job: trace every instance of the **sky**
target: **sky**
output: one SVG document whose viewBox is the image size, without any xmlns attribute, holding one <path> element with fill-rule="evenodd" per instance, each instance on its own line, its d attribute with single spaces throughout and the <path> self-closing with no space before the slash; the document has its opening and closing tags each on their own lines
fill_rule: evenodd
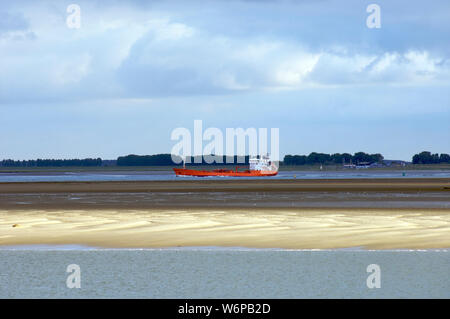
<svg viewBox="0 0 450 319">
<path fill-rule="evenodd" d="M 170 139 L 172 131 L 180 126 L 193 131 L 195 120 L 203 120 L 203 128 L 270 128 L 279 128 L 280 156 L 292 154 L 360 152 L 381 153 L 388 159 L 411 160 L 412 155 L 424 150 L 436 153 L 450 153 L 450 2 L 446 0 L 428 1 L 295 0 L 275 1 L 163 1 L 22 1 L 0 2 L 0 159 L 73 158 L 99 157 L 112 160 L 122 155 L 170 153 L 176 142 Z M 372 13 L 366 11 L 371 3 L 380 7 L 380 28 L 368 28 L 366 21 Z M 71 3 L 80 7 L 79 29 L 70 27 L 72 11 L 67 9 Z"/>
</svg>

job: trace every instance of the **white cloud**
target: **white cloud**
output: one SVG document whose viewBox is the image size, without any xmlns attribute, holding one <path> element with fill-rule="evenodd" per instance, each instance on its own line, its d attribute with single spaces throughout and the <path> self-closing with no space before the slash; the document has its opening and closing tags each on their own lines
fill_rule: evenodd
<svg viewBox="0 0 450 319">
<path fill-rule="evenodd" d="M 380 73 L 388 71 L 394 64 L 398 64 L 399 56 L 399 54 L 395 52 L 393 53 L 388 52 L 383 55 L 383 56 L 379 57 L 378 62 L 377 61 L 373 67 L 372 66 L 373 73 Z"/>
<path fill-rule="evenodd" d="M 248 90 L 252 88 L 250 86 L 243 83 L 238 83 L 238 82 L 235 75 L 229 72 L 225 71 L 224 71 L 217 74 L 216 75 L 212 80 L 214 85 L 218 87 L 221 87 L 227 90 L 238 91 Z"/>
<path fill-rule="evenodd" d="M 280 85 L 285 87 L 289 87 L 293 88 L 298 87 L 304 82 L 306 76 L 311 73 L 314 69 L 320 58 L 320 54 L 300 54 L 285 61 L 281 61 L 274 69 L 274 81 L 276 85 Z"/>
<path fill-rule="evenodd" d="M 155 40 L 162 42 L 172 40 L 179 40 L 192 37 L 194 33 L 194 28 L 193 28 L 181 23 L 172 23 L 168 20 L 153 20 L 149 22 L 150 29 L 154 31 L 156 35 Z"/>
<path fill-rule="evenodd" d="M 89 54 L 85 53 L 78 56 L 73 56 L 66 58 L 63 60 L 58 60 L 52 65 L 52 69 L 50 73 L 52 74 L 51 81 L 57 86 L 61 86 L 74 84 L 79 82 L 86 76 L 87 76 L 91 69 L 91 62 L 92 58 Z"/>
<path fill-rule="evenodd" d="M 320 48 L 312 48 L 299 39 L 266 37 L 260 34 L 237 37 L 209 30 L 206 23 L 201 28 L 185 21 L 181 14 L 175 15 L 133 7 L 105 7 L 101 10 L 82 5 L 82 26 L 79 30 L 68 29 L 65 24 L 64 14 L 53 8 L 24 6 L 23 30 L 11 30 L 9 36 L 0 38 L 0 65 L 3 79 L 0 83 L 0 99 L 21 99 L 20 89 L 28 89 L 30 96 L 45 98 L 71 97 L 71 87 L 77 96 L 85 94 L 87 98 L 147 98 L 151 97 L 192 94 L 216 94 L 249 91 L 297 90 L 314 87 L 348 87 L 364 85 L 415 85 L 450 84 L 450 66 L 443 57 L 424 49 L 410 49 L 405 52 L 390 50 L 378 50 L 374 53 L 362 47 L 331 43 Z M 22 37 L 22 41 L 15 41 L 11 38 L 14 32 L 27 32 L 35 37 Z M 214 24 L 214 17 L 208 17 L 209 24 Z"/>
<path fill-rule="evenodd" d="M 368 72 L 368 79 L 376 83 L 382 81 L 387 84 L 404 85 L 415 85 L 450 84 L 450 70 L 449 65 L 445 65 L 443 57 L 433 56 L 430 52 L 422 50 L 410 50 L 404 53 L 392 52 L 387 52 L 378 57 Z"/>
</svg>

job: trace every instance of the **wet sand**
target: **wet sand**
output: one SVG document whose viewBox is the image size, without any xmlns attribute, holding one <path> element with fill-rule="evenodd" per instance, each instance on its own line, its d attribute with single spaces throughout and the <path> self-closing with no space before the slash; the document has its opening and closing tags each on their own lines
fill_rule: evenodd
<svg viewBox="0 0 450 319">
<path fill-rule="evenodd" d="M 151 192 L 224 192 L 228 191 L 241 192 L 261 191 L 266 192 L 280 192 L 287 191 L 291 192 L 306 191 L 310 192 L 319 191 L 446 191 L 450 191 L 450 178 L 409 178 L 349 179 L 331 179 L 309 180 L 296 179 L 288 180 L 267 179 L 251 180 L 225 179 L 221 181 L 204 179 L 200 180 L 152 181 L 89 182 L 12 182 L 0 183 L 0 194 L 11 193 L 80 193 L 95 192 L 102 193 L 109 192 L 124 193 Z"/>
<path fill-rule="evenodd" d="M 218 246 L 307 249 L 326 249 L 356 247 L 372 249 L 411 249 L 450 248 L 450 209 L 446 208 L 450 200 L 450 179 L 379 179 L 373 180 L 299 180 L 211 181 L 125 182 L 38 183 L 0 183 L 0 245 L 43 244 L 75 244 L 105 247 L 135 247 Z M 295 207 L 273 206 L 279 196 L 297 199 Z M 354 196 L 368 198 L 366 207 L 344 207 Z M 406 204 L 402 207 L 392 208 L 387 205 L 377 207 L 377 203 L 387 203 L 400 195 Z M 311 195 L 309 203 L 327 203 L 327 196 L 340 195 L 323 207 L 310 207 L 303 205 Z M 442 203 L 442 207 L 432 207 L 436 197 Z M 418 207 L 413 203 L 418 197 L 425 206 Z M 201 207 L 202 197 L 207 202 L 207 207 Z M 260 200 L 252 200 L 253 195 L 260 195 Z"/>
</svg>

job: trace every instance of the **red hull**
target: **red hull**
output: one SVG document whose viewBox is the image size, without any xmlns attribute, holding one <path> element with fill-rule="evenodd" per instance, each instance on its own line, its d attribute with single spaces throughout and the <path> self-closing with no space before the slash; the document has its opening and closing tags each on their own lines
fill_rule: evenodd
<svg viewBox="0 0 450 319">
<path fill-rule="evenodd" d="M 221 176 L 244 177 L 254 177 L 273 176 L 277 175 L 277 171 L 274 172 L 270 171 L 252 171 L 248 170 L 242 171 L 236 171 L 225 169 L 221 169 L 209 171 L 203 170 L 198 170 L 179 168 L 172 168 L 177 176 L 181 175 L 184 176 L 194 176 L 198 177 L 215 176 Z"/>
</svg>

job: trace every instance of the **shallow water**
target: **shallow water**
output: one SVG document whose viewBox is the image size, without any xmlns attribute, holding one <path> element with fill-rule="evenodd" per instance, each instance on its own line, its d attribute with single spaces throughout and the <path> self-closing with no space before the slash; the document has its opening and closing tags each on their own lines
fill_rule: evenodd
<svg viewBox="0 0 450 319">
<path fill-rule="evenodd" d="M 214 179 L 222 180 L 225 177 L 176 177 L 172 171 L 124 171 L 120 172 L 102 171 L 95 172 L 36 172 L 8 173 L 0 172 L 0 182 L 34 182 L 81 181 L 155 181 L 160 180 L 164 181 L 181 179 L 185 180 Z M 450 178 L 450 170 L 413 170 L 415 171 L 399 170 L 379 171 L 364 169 L 357 170 L 327 171 L 280 171 L 276 177 L 258 177 L 258 179 L 337 179 L 344 178 L 348 179 L 369 178 Z M 253 179 L 242 177 L 233 177 L 237 179 Z"/>
<path fill-rule="evenodd" d="M 450 254 L 448 250 L 405 251 L 369 251 L 356 249 L 342 250 L 300 250 L 199 248 L 179 249 L 100 249 L 71 246 L 53 247 L 13 247 L 0 249 L 0 298 L 450 298 Z M 79 264 L 81 288 L 68 288 L 65 283 L 69 274 L 65 271 L 70 264 Z M 367 279 L 370 274 L 366 268 L 373 263 L 380 267 L 380 288 L 368 288 Z"/>
</svg>

